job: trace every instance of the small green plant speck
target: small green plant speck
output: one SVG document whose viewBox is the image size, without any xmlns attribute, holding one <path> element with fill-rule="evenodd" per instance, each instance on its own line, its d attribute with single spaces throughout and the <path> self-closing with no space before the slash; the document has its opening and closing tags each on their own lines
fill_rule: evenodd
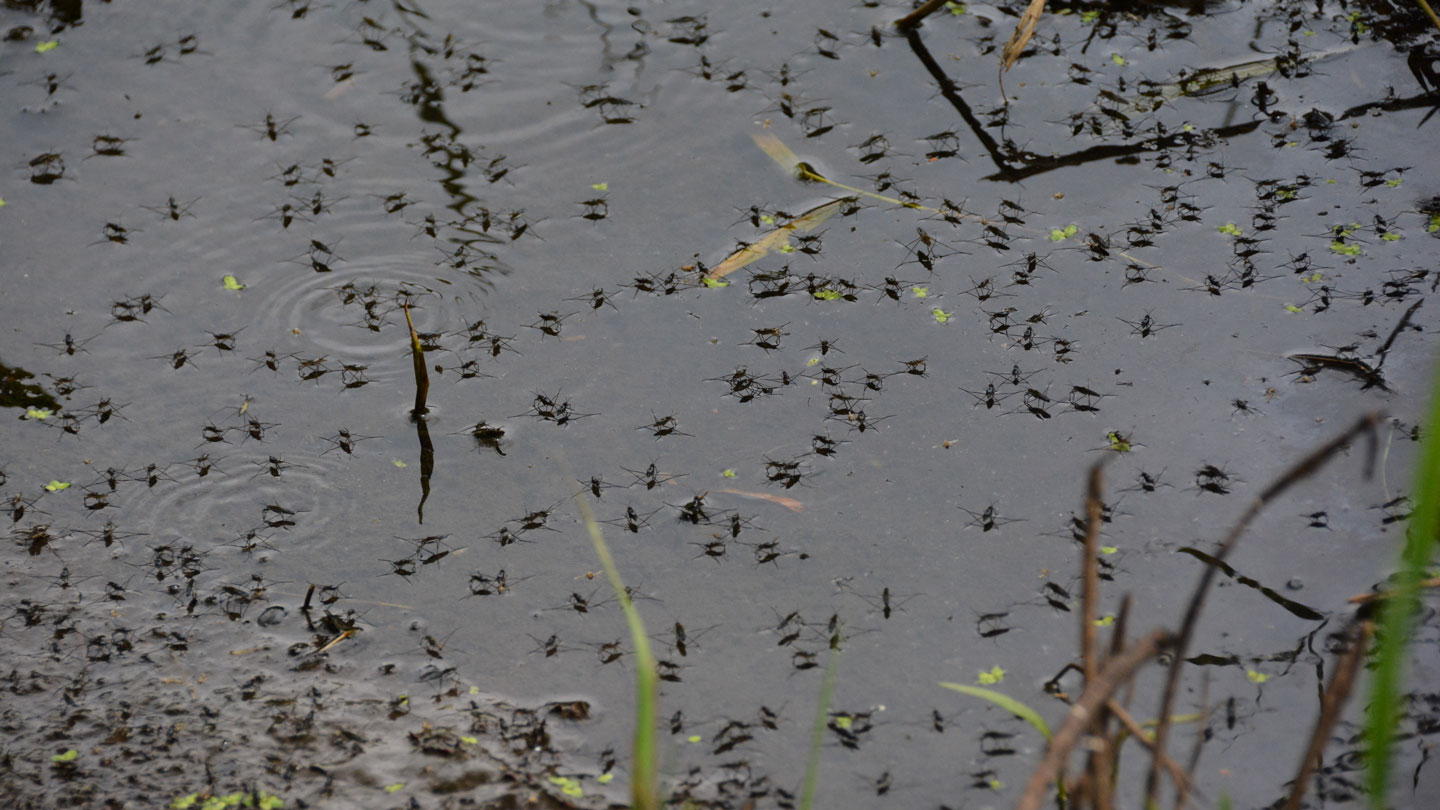
<svg viewBox="0 0 1440 810">
<path fill-rule="evenodd" d="M 53 415 L 53 411 L 49 409 L 29 407 L 26 412 L 25 418 L 29 420 L 44 420 Z"/>
<path fill-rule="evenodd" d="M 65 764 L 74 762 L 78 758 L 79 754 L 76 749 L 70 749 L 60 754 L 52 755 L 51 762 L 58 764 Z M 67 483 L 65 486 L 69 486 Z"/>
<path fill-rule="evenodd" d="M 915 297 L 922 299 L 928 297 L 929 293 L 928 287 L 922 286 L 912 286 L 912 292 Z M 1439 216 L 1436 220 L 1440 220 Z"/>
<path fill-rule="evenodd" d="M 59 45 L 58 40 L 49 40 L 36 45 L 35 52 L 43 54 L 55 49 Z"/>
<path fill-rule="evenodd" d="M 976 681 L 982 685 L 993 685 L 1002 682 L 1007 672 L 997 664 L 989 670 L 980 672 Z"/>
<path fill-rule="evenodd" d="M 44 486 L 45 490 L 51 492 L 56 492 L 65 490 L 71 487 L 71 482 L 64 482 L 57 480 L 52 480 Z"/>
<path fill-rule="evenodd" d="M 1362 252 L 1361 247 L 1357 244 L 1340 241 L 1337 240 L 1330 243 L 1329 247 L 1331 251 L 1339 255 L 1352 256 L 1357 256 Z"/>
<path fill-rule="evenodd" d="M 1078 233 L 1078 226 L 1073 223 L 1062 228 L 1052 228 L 1049 235 L 1049 241 L 1058 242 L 1074 236 Z"/>
<path fill-rule="evenodd" d="M 238 280 L 234 275 L 227 274 L 222 279 L 222 284 L 226 290 L 237 291 L 245 289 L 246 285 Z"/>
<path fill-rule="evenodd" d="M 608 182 L 601 182 L 599 183 L 592 184 L 591 188 L 596 191 L 602 191 L 600 192 L 608 191 Z"/>
<path fill-rule="evenodd" d="M 818 300 L 823 300 L 830 301 L 842 299 L 842 294 L 838 291 L 830 289 L 823 289 L 813 293 L 813 297 Z"/>
<path fill-rule="evenodd" d="M 1267 674 L 1254 670 L 1246 670 L 1247 679 L 1254 683 L 1264 683 L 1269 680 L 1270 676 Z"/>
<path fill-rule="evenodd" d="M 953 315 L 953 313 L 945 311 L 939 308 L 932 309 L 932 314 L 937 323 L 945 324 Z"/>
<path fill-rule="evenodd" d="M 715 278 L 707 277 L 703 279 L 704 286 L 711 288 L 721 288 L 730 286 L 730 282 Z"/>
<path fill-rule="evenodd" d="M 1217 231 L 1221 233 L 1236 237 L 1243 236 L 1243 230 L 1238 227 L 1235 223 L 1229 222 L 1224 225 L 1217 227 Z"/>
</svg>

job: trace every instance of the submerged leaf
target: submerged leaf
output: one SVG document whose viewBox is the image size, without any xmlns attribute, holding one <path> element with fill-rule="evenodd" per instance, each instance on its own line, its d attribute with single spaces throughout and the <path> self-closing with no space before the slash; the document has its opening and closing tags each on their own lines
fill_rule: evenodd
<svg viewBox="0 0 1440 810">
<path fill-rule="evenodd" d="M 767 234 L 758 241 L 740 248 L 731 254 L 707 275 L 707 279 L 720 279 L 775 251 L 789 246 L 792 234 L 809 232 L 830 218 L 846 204 L 854 202 L 855 198 L 847 197 L 828 202 L 815 207 L 798 216 Z"/>
</svg>

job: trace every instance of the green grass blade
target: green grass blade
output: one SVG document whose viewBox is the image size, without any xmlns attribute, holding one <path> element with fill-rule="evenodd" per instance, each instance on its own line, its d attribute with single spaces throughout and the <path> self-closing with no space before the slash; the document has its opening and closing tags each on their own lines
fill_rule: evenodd
<svg viewBox="0 0 1440 810">
<path fill-rule="evenodd" d="M 1440 432 L 1440 368 L 1436 370 L 1437 389 L 1433 393 L 1424 429 L 1421 456 L 1415 478 L 1413 511 L 1409 519 L 1400 569 L 1395 578 L 1393 590 L 1381 607 L 1376 647 L 1376 663 L 1371 680 L 1370 703 L 1365 732 L 1368 757 L 1365 785 L 1372 807 L 1381 808 L 1386 805 L 1385 796 L 1391 763 L 1391 744 L 1399 719 L 1402 678 L 1408 643 L 1419 601 L 1419 586 L 1435 554 L 1437 535 L 1440 531 Z"/>
<path fill-rule="evenodd" d="M 1034 710 L 1027 705 L 1002 693 L 981 687 L 957 683 L 941 682 L 942 687 L 985 700 L 1017 716 L 1037 729 L 1048 742 L 1052 737 L 1051 730 L 1043 718 Z"/>
<path fill-rule="evenodd" d="M 818 779 L 819 763 L 824 731 L 826 727 L 836 673 L 838 658 L 838 649 L 832 644 L 823 681 L 820 700 L 813 726 L 808 759 L 800 806 L 800 810 L 812 810 L 816 784 Z"/>
<path fill-rule="evenodd" d="M 658 684 L 655 659 L 641 618 L 626 589 L 589 504 L 582 498 L 578 502 L 593 544 L 608 579 L 620 603 L 631 635 L 637 661 L 636 674 L 637 699 L 632 772 L 632 810 L 659 810 L 661 805 L 658 778 L 657 750 L 655 736 L 658 696 Z"/>
</svg>

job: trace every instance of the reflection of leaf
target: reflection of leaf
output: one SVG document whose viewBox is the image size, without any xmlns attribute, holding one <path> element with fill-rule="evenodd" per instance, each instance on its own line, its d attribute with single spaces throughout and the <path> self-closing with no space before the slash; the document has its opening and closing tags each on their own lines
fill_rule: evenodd
<svg viewBox="0 0 1440 810">
<path fill-rule="evenodd" d="M 1052 736 L 1049 726 L 1041 716 L 1027 705 L 1000 692 L 971 685 L 943 682 L 940 686 L 988 701 L 1026 721 L 1035 728 L 1049 741 Z"/>
<path fill-rule="evenodd" d="M 719 279 L 744 267 L 776 250 L 780 250 L 789 245 L 792 234 L 809 232 L 830 218 L 844 205 L 856 201 L 852 196 L 825 203 L 809 210 L 767 234 L 758 241 L 738 249 L 708 273 L 707 279 Z"/>
</svg>

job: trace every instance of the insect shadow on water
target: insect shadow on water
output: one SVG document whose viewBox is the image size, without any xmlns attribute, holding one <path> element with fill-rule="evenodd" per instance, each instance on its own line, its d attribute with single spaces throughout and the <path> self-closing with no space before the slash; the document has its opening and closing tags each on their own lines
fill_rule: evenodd
<svg viewBox="0 0 1440 810">
<path fill-rule="evenodd" d="M 894 612 L 904 612 L 904 605 L 923 594 L 894 594 L 888 586 L 882 588 L 880 592 L 875 594 L 866 594 L 854 588 L 851 577 L 846 577 L 835 581 L 836 586 L 842 591 L 859 598 L 872 608 L 872 612 L 880 613 L 884 619 L 889 620 Z"/>
<path fill-rule="evenodd" d="M 657 467 L 658 459 L 653 459 L 643 471 L 630 469 L 622 466 L 621 469 L 635 477 L 635 481 L 631 485 L 642 484 L 646 490 L 651 490 L 660 485 L 689 474 L 671 474 L 659 472 Z"/>
<path fill-rule="evenodd" d="M 479 571 L 472 572 L 467 582 L 468 594 L 466 598 L 478 596 L 505 595 L 509 593 L 514 585 L 532 577 L 515 577 L 508 575 L 506 569 L 499 569 L 494 575 L 488 575 Z"/>
<path fill-rule="evenodd" d="M 1148 311 L 1137 321 L 1132 321 L 1122 318 L 1116 318 L 1132 328 L 1131 335 L 1147 338 L 1155 335 L 1159 332 L 1180 325 L 1175 323 L 1167 324 L 1162 324 L 1154 320 Z"/>
<path fill-rule="evenodd" d="M 577 313 L 568 313 L 562 314 L 557 311 L 547 313 L 543 312 L 539 313 L 535 322 L 525 325 L 529 328 L 536 329 L 545 336 L 560 337 L 562 332 L 563 322 Z"/>
<path fill-rule="evenodd" d="M 569 401 L 561 399 L 562 393 L 557 391 L 554 395 L 548 395 L 541 391 L 536 391 L 531 409 L 515 416 L 533 415 L 538 421 L 548 421 L 560 426 L 566 425 L 572 420 L 597 415 L 593 413 L 583 413 L 575 411 Z"/>
<path fill-rule="evenodd" d="M 657 507 L 653 510 L 642 514 L 636 511 L 633 506 L 627 505 L 623 516 L 602 522 L 625 530 L 631 533 L 638 533 L 641 529 L 650 527 L 649 519 L 664 507 Z"/>
<path fill-rule="evenodd" d="M 958 507 L 972 518 L 965 527 L 976 527 L 987 533 L 996 530 L 1005 525 L 1015 522 L 1023 522 L 1024 519 L 1016 518 L 1006 518 L 997 510 L 995 504 L 988 504 L 982 511 L 977 512 L 964 507 Z"/>
<path fill-rule="evenodd" d="M 648 430 L 657 439 L 672 436 L 690 436 L 694 435 L 679 430 L 678 417 L 674 414 L 663 416 L 656 416 L 652 410 L 652 422 L 634 429 L 639 430 Z"/>
<path fill-rule="evenodd" d="M 1231 473 L 1227 471 L 1221 466 L 1205 463 L 1194 473 L 1195 485 L 1198 492 L 1206 492 L 1221 495 L 1228 495 L 1234 483 L 1239 480 Z"/>
<path fill-rule="evenodd" d="M 289 118 L 278 118 L 268 111 L 262 121 L 252 124 L 238 124 L 237 127 L 250 130 L 273 142 L 277 141 L 281 136 L 293 134 L 288 127 L 300 119 L 300 115 Z"/>
<path fill-rule="evenodd" d="M 97 335 L 81 340 L 76 340 L 70 332 L 66 332 L 61 342 L 56 344 L 35 343 L 34 345 L 55 350 L 66 356 L 74 356 L 78 353 L 90 353 L 84 348 L 87 344 L 94 340 Z"/>
</svg>

